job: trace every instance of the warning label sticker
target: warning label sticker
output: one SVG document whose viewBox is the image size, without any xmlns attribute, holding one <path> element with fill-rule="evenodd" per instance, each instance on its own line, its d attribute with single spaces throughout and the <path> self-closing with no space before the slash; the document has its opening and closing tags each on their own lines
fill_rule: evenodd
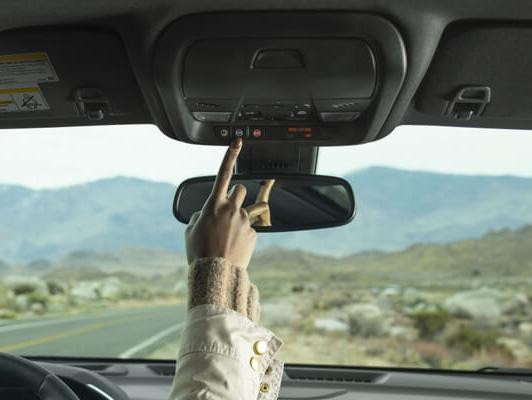
<svg viewBox="0 0 532 400">
<path fill-rule="evenodd" d="M 9 87 L 11 88 L 0 87 L 0 113 L 7 112 L 11 112 L 38 111 L 49 110 L 49 107 L 38 86 L 33 86 L 31 87 Z"/>
<path fill-rule="evenodd" d="M 55 82 L 60 81 L 52 65 L 46 52 L 33 52 L 31 53 L 24 53 L 5 55 L 0 55 L 0 85 L 13 84 Z"/>
</svg>

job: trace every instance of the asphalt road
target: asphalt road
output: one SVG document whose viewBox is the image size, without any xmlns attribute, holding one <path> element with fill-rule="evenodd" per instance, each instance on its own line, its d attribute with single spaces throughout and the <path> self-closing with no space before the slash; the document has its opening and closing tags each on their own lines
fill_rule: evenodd
<svg viewBox="0 0 532 400">
<path fill-rule="evenodd" d="M 60 318 L 40 319 L 28 321 L 19 321 L 12 323 L 0 325 L 0 352 L 9 352 L 23 355 L 56 356 L 119 357 L 125 358 L 136 357 L 142 358 L 159 346 L 171 340 L 178 338 L 185 315 L 185 306 L 181 305 L 173 306 L 154 306 L 142 308 L 118 309 L 111 309 L 103 312 Z"/>
</svg>

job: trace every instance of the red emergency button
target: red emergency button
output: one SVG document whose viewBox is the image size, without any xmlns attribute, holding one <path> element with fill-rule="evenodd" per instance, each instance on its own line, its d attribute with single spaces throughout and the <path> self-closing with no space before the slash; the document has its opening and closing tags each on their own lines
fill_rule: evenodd
<svg viewBox="0 0 532 400">
<path fill-rule="evenodd" d="M 262 135 L 262 130 L 259 128 L 255 128 L 257 129 L 254 129 L 252 133 L 254 138 L 258 138 L 257 139 L 261 137 Z"/>
</svg>

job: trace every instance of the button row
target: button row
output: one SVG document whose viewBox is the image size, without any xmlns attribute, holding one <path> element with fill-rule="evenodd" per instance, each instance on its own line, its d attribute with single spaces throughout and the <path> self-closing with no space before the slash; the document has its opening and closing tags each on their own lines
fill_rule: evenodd
<svg viewBox="0 0 532 400">
<path fill-rule="evenodd" d="M 313 126 L 230 126 L 225 125 L 221 126 L 216 126 L 213 131 L 216 137 L 226 140 L 238 137 L 248 140 L 321 140 L 329 138 L 326 133 L 324 134 L 319 127 Z"/>
<path fill-rule="evenodd" d="M 265 133 L 265 129 L 261 127 L 216 127 L 215 129 L 217 137 L 226 138 L 234 138 L 238 137 L 245 138 L 250 138 L 259 139 L 264 137 Z"/>
<path fill-rule="evenodd" d="M 257 340 L 253 345 L 253 351 L 255 355 L 250 358 L 250 366 L 254 371 L 258 371 L 260 366 L 259 360 L 256 356 L 261 356 L 267 353 L 268 349 L 268 343 L 264 340 Z M 259 388 L 261 393 L 268 393 L 270 389 L 269 383 L 263 382 Z M 266 370 L 265 374 L 268 375 L 272 374 L 272 369 L 270 365 Z"/>
<path fill-rule="evenodd" d="M 265 354 L 268 350 L 268 344 L 266 341 L 262 340 L 257 340 L 253 345 L 253 351 L 255 355 L 260 356 Z M 259 370 L 260 363 L 258 358 L 254 356 L 253 355 L 250 359 L 250 367 L 255 371 Z"/>
</svg>

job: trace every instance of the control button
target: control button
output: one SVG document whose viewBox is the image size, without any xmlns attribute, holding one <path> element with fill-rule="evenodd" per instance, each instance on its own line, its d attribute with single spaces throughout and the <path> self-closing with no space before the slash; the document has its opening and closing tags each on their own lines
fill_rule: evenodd
<svg viewBox="0 0 532 400">
<path fill-rule="evenodd" d="M 260 128 L 254 128 L 252 132 L 253 137 L 257 139 L 261 137 L 262 137 L 263 133 L 262 129 Z"/>
<path fill-rule="evenodd" d="M 229 127 L 216 127 L 215 130 L 215 134 L 219 137 L 223 138 L 227 138 L 231 136 L 231 128 Z"/>
<path fill-rule="evenodd" d="M 260 365 L 259 360 L 255 357 L 251 357 L 249 363 L 250 363 L 250 367 L 255 371 L 258 371 Z"/>
<path fill-rule="evenodd" d="M 227 122 L 230 120 L 231 116 L 231 112 L 225 112 L 197 111 L 192 113 L 194 118 L 199 121 L 204 122 Z"/>
<path fill-rule="evenodd" d="M 245 128 L 235 128 L 234 132 L 234 136 L 237 137 L 241 137 L 241 138 L 245 137 L 245 132 L 246 134 Z"/>
<path fill-rule="evenodd" d="M 361 112 L 321 112 L 320 117 L 323 122 L 349 122 L 354 120 L 359 117 L 360 113 Z"/>
<path fill-rule="evenodd" d="M 268 349 L 268 343 L 265 341 L 261 340 L 254 342 L 253 349 L 256 355 L 262 355 L 266 353 Z"/>
</svg>

